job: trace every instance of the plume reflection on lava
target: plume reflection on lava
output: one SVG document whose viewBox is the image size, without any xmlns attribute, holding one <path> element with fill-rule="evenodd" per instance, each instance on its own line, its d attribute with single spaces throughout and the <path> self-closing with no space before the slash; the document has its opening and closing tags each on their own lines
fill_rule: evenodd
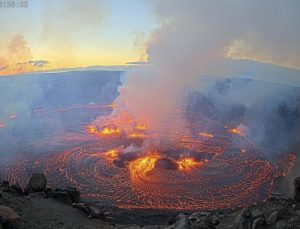
<svg viewBox="0 0 300 229">
<path fill-rule="evenodd" d="M 163 128 L 149 131 L 147 124 L 140 126 L 148 128 L 136 128 L 138 122 L 125 114 L 125 119 L 104 119 L 99 128 L 93 124 L 85 123 L 83 132 L 65 133 L 42 142 L 33 142 L 36 151 L 48 150 L 53 153 L 42 156 L 27 154 L 21 155 L 5 165 L 3 176 L 13 183 L 17 182 L 25 187 L 29 174 L 34 171 L 44 172 L 48 178 L 49 185 L 54 187 L 66 185 L 75 185 L 80 191 L 85 199 L 95 201 L 104 201 L 122 208 L 184 209 L 189 210 L 201 209 L 206 210 L 227 209 L 252 204 L 266 199 L 270 195 L 275 177 L 288 174 L 296 159 L 293 155 L 284 154 L 276 159 L 268 160 L 261 153 L 268 150 L 260 148 L 238 134 L 233 134 L 224 126 L 194 113 L 189 116 L 186 126 L 190 131 L 184 134 L 165 131 L 168 126 L 173 125 L 172 121 L 175 115 L 182 115 L 182 111 L 173 111 L 170 115 Z M 165 135 L 164 141 L 147 147 L 143 144 L 160 135 Z M 88 114 L 92 112 L 94 108 L 85 106 L 84 111 Z M 132 129 L 128 132 L 124 131 L 130 123 Z M 98 109 L 112 109 L 109 107 L 102 107 Z M 40 116 L 40 113 L 32 113 L 32 115 Z M 134 137 L 129 136 L 134 133 L 138 135 Z M 68 108 L 63 112 L 71 112 Z"/>
</svg>

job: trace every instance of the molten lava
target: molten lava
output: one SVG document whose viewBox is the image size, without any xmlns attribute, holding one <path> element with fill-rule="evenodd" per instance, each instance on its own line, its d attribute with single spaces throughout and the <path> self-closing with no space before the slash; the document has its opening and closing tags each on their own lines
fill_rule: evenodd
<svg viewBox="0 0 300 229">
<path fill-rule="evenodd" d="M 117 128 L 112 128 L 107 127 L 103 128 L 100 132 L 100 134 L 107 135 L 111 135 L 120 134 L 121 132 L 121 130 Z"/>
<path fill-rule="evenodd" d="M 44 172 L 47 176 L 50 186 L 76 186 L 80 191 L 84 199 L 90 201 L 102 201 L 123 208 L 143 208 L 187 210 L 206 210 L 229 209 L 252 204 L 266 199 L 272 191 L 274 181 L 277 177 L 288 174 L 295 162 L 295 156 L 288 154 L 281 154 L 282 156 L 272 160 L 263 156 L 270 151 L 255 145 L 245 137 L 240 137 L 243 132 L 239 129 L 224 127 L 223 123 L 218 123 L 193 113 L 186 122 L 185 127 L 188 131 L 184 134 L 175 132 L 165 131 L 165 127 L 158 129 L 151 128 L 151 133 L 147 124 L 133 119 L 125 112 L 121 117 L 116 118 L 106 117 L 101 124 L 102 128 L 86 123 L 85 131 L 66 132 L 43 141 L 32 142 L 29 153 L 20 155 L 4 165 L 1 171 L 3 178 L 8 180 L 12 183 L 19 183 L 25 187 L 31 172 Z M 177 116 L 183 117 L 184 111 L 171 111 L 165 124 L 167 128 L 172 127 Z M 109 106 L 90 105 L 90 109 L 86 105 L 80 115 L 84 113 L 88 114 L 97 109 L 107 109 L 111 111 Z M 149 145 L 156 137 L 164 135 L 164 141 L 154 141 L 155 145 Z M 41 112 L 34 112 L 30 114 L 38 118 Z M 63 109 L 63 112 L 75 112 L 73 109 Z M 31 149 L 35 149 L 37 153 L 32 154 Z M 41 151 L 47 152 L 42 156 Z"/>
<path fill-rule="evenodd" d="M 201 162 L 197 161 L 193 158 L 185 158 L 181 159 L 177 161 L 178 167 L 179 170 L 183 171 L 187 171 L 193 169 L 193 168 L 201 166 L 204 162 Z"/>
<path fill-rule="evenodd" d="M 131 133 L 127 135 L 128 138 L 135 139 L 135 138 L 138 139 L 142 139 L 149 138 L 152 136 L 142 133 Z"/>
<path fill-rule="evenodd" d="M 96 135 L 101 137 L 106 136 L 115 135 L 119 135 L 121 134 L 121 130 L 118 128 L 113 126 L 111 127 L 105 127 L 101 130 L 97 130 L 99 129 L 95 126 L 87 126 L 85 127 L 88 133 L 89 132 L 91 134 Z"/>
<path fill-rule="evenodd" d="M 233 129 L 229 129 L 229 132 L 233 134 L 243 135 L 243 133 L 240 129 L 236 128 L 231 128 Z"/>
<path fill-rule="evenodd" d="M 131 178 L 133 182 L 138 178 L 147 176 L 149 172 L 153 170 L 155 168 L 155 164 L 160 157 L 158 154 L 151 154 L 137 159 L 131 162 L 130 163 L 128 167 L 130 172 Z"/>
<path fill-rule="evenodd" d="M 206 132 L 201 132 L 197 134 L 199 134 L 199 136 L 201 136 L 209 138 L 213 138 L 215 136 L 211 134 Z"/>
<path fill-rule="evenodd" d="M 148 125 L 146 124 L 148 123 L 142 122 L 138 123 L 137 123 L 134 128 L 137 130 L 144 131 L 149 129 Z"/>
<path fill-rule="evenodd" d="M 111 150 L 110 150 L 104 153 L 104 157 L 108 160 L 111 160 L 112 161 L 117 159 L 119 155 L 119 152 L 117 150 L 113 149 Z"/>
</svg>

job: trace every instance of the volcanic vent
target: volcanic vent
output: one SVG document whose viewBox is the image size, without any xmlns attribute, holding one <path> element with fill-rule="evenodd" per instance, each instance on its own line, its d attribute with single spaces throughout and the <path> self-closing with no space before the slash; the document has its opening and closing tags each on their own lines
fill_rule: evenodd
<svg viewBox="0 0 300 229">
<path fill-rule="evenodd" d="M 252 204 L 258 201 L 262 201 L 269 196 L 276 177 L 286 175 L 296 159 L 291 155 L 285 155 L 268 161 L 261 153 L 269 150 L 258 147 L 244 137 L 242 131 L 223 124 L 218 123 L 193 112 L 173 111 L 168 113 L 164 126 L 155 130 L 148 127 L 147 123 L 132 119 L 127 115 L 123 115 L 122 119 L 103 118 L 101 125 L 83 125 L 83 132 L 72 135 L 72 139 L 77 141 L 77 147 L 61 147 L 60 151 L 56 150 L 44 157 L 30 156 L 15 161 L 15 165 L 9 167 L 5 173 L 6 177 L 13 182 L 18 182 L 24 185 L 28 175 L 33 171 L 43 171 L 49 179 L 51 186 L 74 185 L 81 191 L 84 199 L 116 205 L 121 208 L 142 208 L 187 210 L 200 209 L 206 210 L 227 209 Z M 186 116 L 185 133 L 167 131 L 174 122 L 177 116 Z M 111 109 L 111 106 L 104 106 L 100 109 Z M 64 142 L 70 136 L 66 134 Z M 89 112 L 88 107 L 83 108 Z M 39 147 L 43 147 L 43 143 Z"/>
</svg>

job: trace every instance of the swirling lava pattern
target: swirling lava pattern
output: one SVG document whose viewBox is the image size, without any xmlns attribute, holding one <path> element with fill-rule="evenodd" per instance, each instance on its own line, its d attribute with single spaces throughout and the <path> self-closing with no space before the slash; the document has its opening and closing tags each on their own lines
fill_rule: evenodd
<svg viewBox="0 0 300 229">
<path fill-rule="evenodd" d="M 28 174 L 33 171 L 43 171 L 47 176 L 51 186 L 75 185 L 80 191 L 85 199 L 112 204 L 122 208 L 145 208 L 177 210 L 193 210 L 198 209 L 207 210 L 230 209 L 255 203 L 266 199 L 270 194 L 276 177 L 286 175 L 292 167 L 295 160 L 294 155 L 284 154 L 277 154 L 267 149 L 257 147 L 245 138 L 240 130 L 231 128 L 217 123 L 199 115 L 191 113 L 187 115 L 186 129 L 189 129 L 188 134 L 170 133 L 167 130 L 180 112 L 171 112 L 164 126 L 157 130 L 148 130 L 146 125 L 137 126 L 134 133 L 124 132 L 120 123 L 103 123 L 104 129 L 94 126 L 84 126 L 85 139 L 80 132 L 82 138 L 77 146 L 52 153 L 43 157 L 29 156 L 20 160 L 15 160 L 14 164 L 10 164 L 5 172 L 7 178 L 14 182 L 19 182 L 24 185 Z M 148 148 L 143 151 L 141 147 L 136 151 L 126 152 L 126 147 L 142 145 L 151 136 L 165 136 L 162 146 L 158 145 Z M 267 154 L 278 155 L 271 160 L 265 159 Z"/>
</svg>

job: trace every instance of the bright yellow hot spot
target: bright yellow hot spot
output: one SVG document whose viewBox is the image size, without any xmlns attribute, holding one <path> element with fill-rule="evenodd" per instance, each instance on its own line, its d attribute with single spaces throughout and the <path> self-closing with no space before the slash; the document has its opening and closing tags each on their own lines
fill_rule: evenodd
<svg viewBox="0 0 300 229">
<path fill-rule="evenodd" d="M 94 134 L 98 133 L 98 131 L 96 127 L 94 126 L 86 126 L 85 129 L 86 129 L 88 133 Z"/>
<path fill-rule="evenodd" d="M 233 128 L 228 131 L 234 134 L 237 134 L 242 135 L 242 131 L 236 128 Z"/>
<path fill-rule="evenodd" d="M 185 158 L 181 159 L 177 161 L 178 167 L 178 169 L 182 171 L 187 170 L 189 170 L 193 168 L 194 167 L 196 167 L 201 165 L 204 164 L 200 162 L 195 160 L 194 158 Z"/>
<path fill-rule="evenodd" d="M 113 149 L 111 150 L 110 150 L 104 153 L 104 156 L 107 160 L 111 160 L 112 161 L 117 159 L 119 154 L 117 150 Z"/>
<path fill-rule="evenodd" d="M 143 122 L 139 123 L 138 122 L 134 128 L 137 130 L 148 130 L 149 129 L 147 123 Z"/>
<path fill-rule="evenodd" d="M 211 134 L 206 132 L 201 132 L 197 134 L 200 134 L 198 135 L 205 137 L 212 138 L 215 136 Z"/>
<path fill-rule="evenodd" d="M 93 126 L 87 126 L 85 127 L 88 133 L 100 136 L 109 135 L 117 135 L 121 133 L 121 130 L 119 128 L 115 127 L 106 127 L 101 130 L 98 130 L 97 127 Z"/>
<path fill-rule="evenodd" d="M 128 138 L 147 138 L 151 136 L 141 133 L 130 133 L 129 135 L 128 133 Z"/>
<path fill-rule="evenodd" d="M 102 134 L 107 135 L 120 134 L 121 132 L 122 131 L 118 128 L 112 128 L 107 127 L 103 128 L 100 132 Z"/>
<path fill-rule="evenodd" d="M 139 158 L 131 162 L 130 163 L 128 167 L 130 172 L 131 178 L 134 180 L 139 177 L 143 177 L 147 175 L 147 173 L 154 169 L 155 168 L 155 164 L 160 157 L 159 155 L 153 154 L 154 155 L 150 155 Z"/>
</svg>

